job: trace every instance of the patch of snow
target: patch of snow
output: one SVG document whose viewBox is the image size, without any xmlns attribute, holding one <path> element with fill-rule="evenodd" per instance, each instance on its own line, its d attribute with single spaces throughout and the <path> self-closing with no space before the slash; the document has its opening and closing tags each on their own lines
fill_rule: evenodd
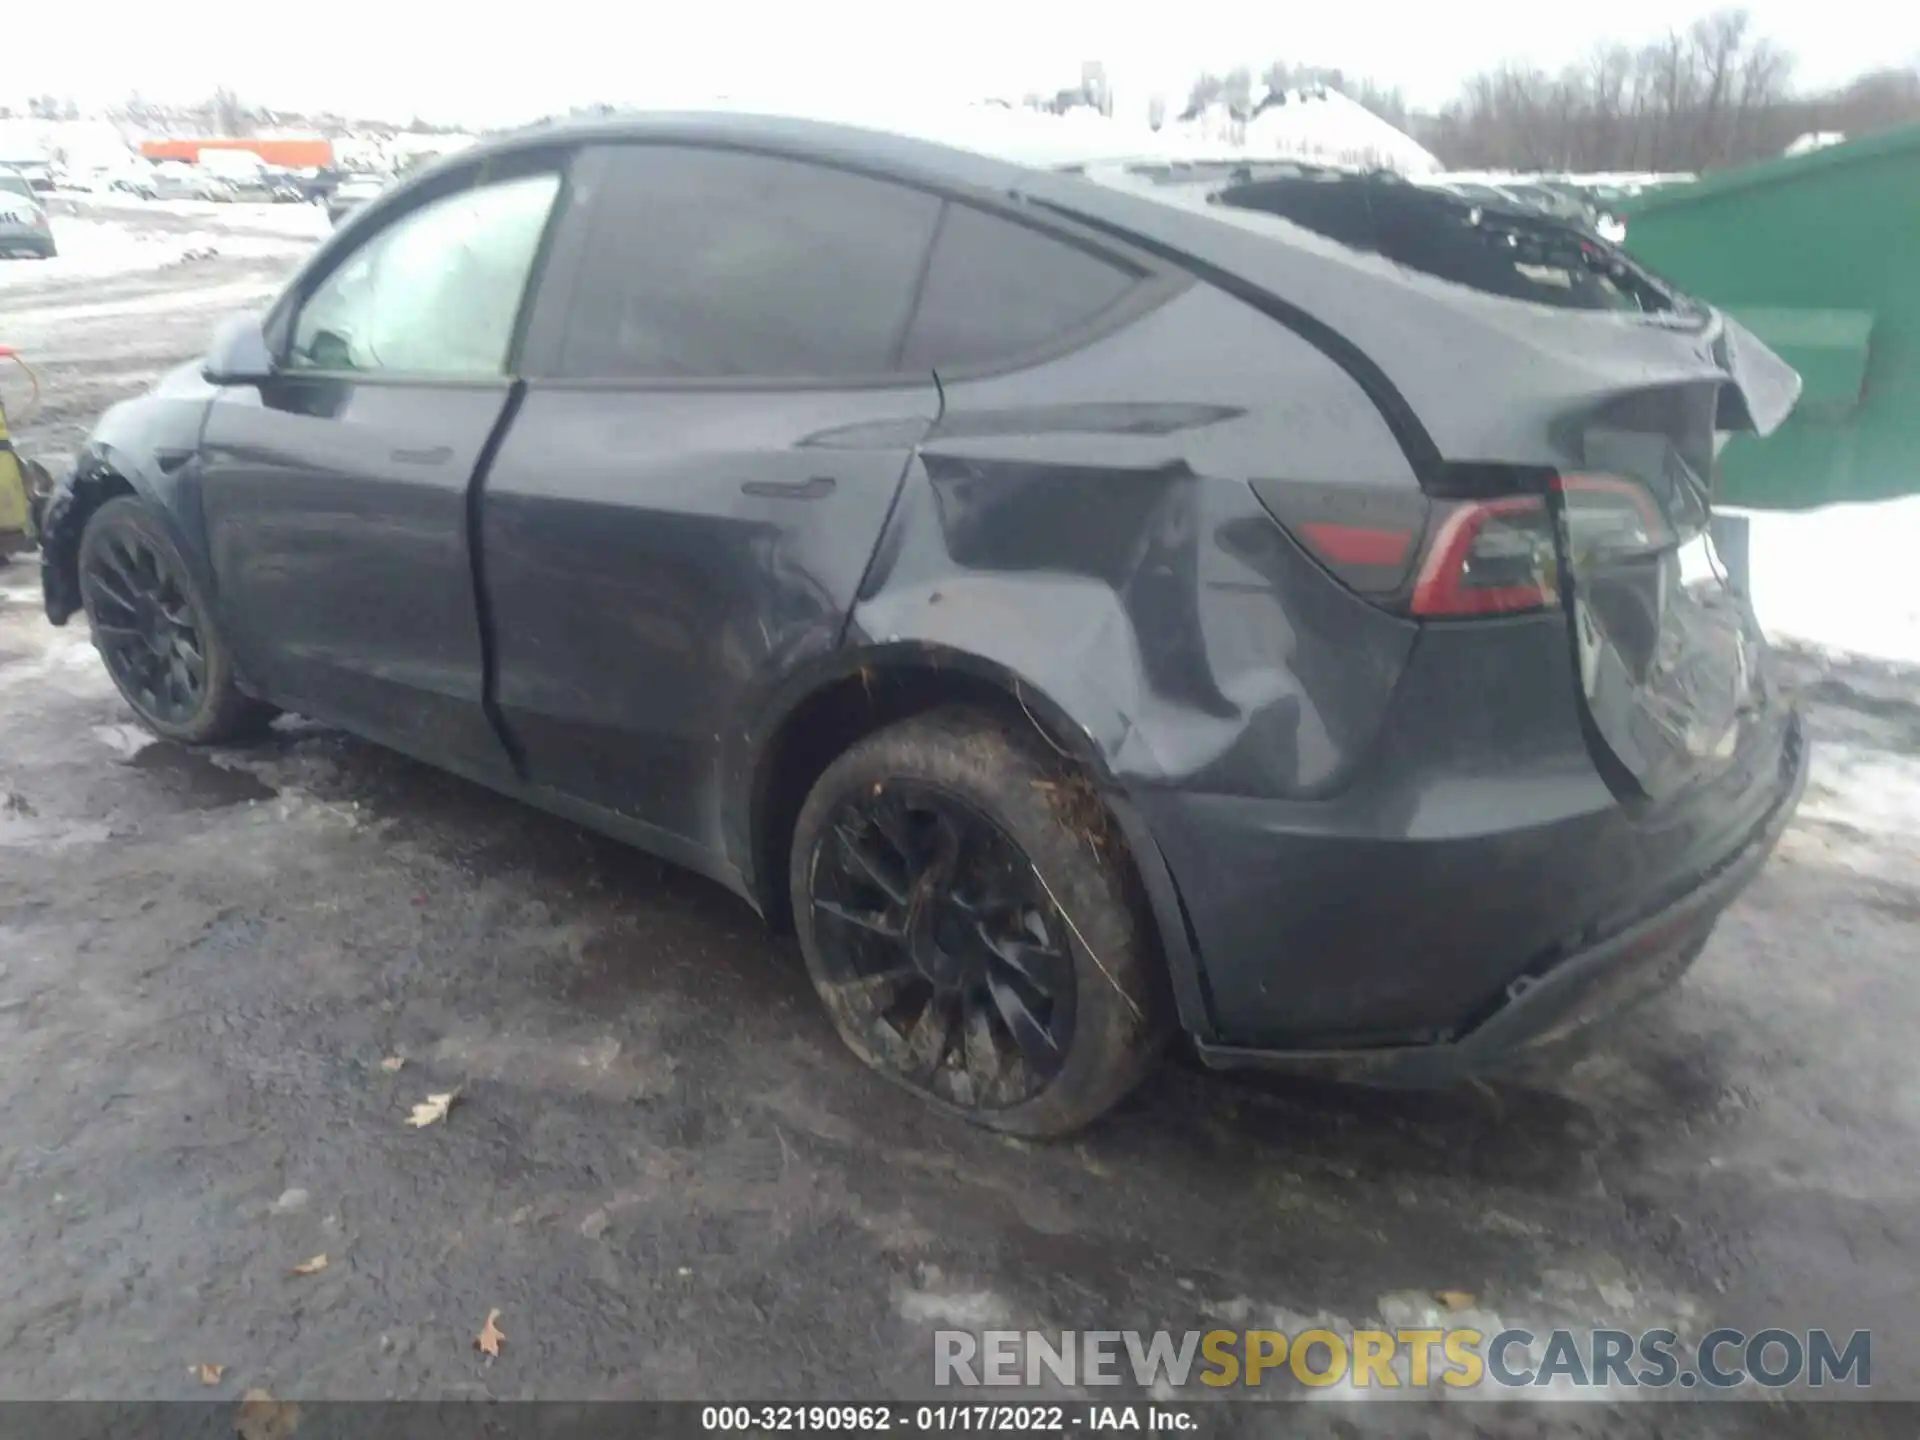
<svg viewBox="0 0 1920 1440">
<path fill-rule="evenodd" d="M 136 725 L 123 723 L 93 726 L 93 735 L 123 759 L 130 759 L 158 741 L 151 733 Z"/>
<path fill-rule="evenodd" d="M 1837 823 L 1871 834 L 1920 837 L 1920 759 L 1894 752 L 1827 741 L 1813 745 L 1808 785 L 1798 813 L 1802 818 Z"/>
<path fill-rule="evenodd" d="M 1847 137 L 1843 132 L 1820 131 L 1805 133 L 1799 136 L 1785 148 L 1784 156 L 1794 157 L 1839 144 L 1844 143 Z"/>
<path fill-rule="evenodd" d="M 138 230 L 117 222 L 76 218 L 56 218 L 53 231 L 60 252 L 50 260 L 0 260 L 0 290 L 62 279 L 93 278 L 155 270 L 212 256 L 294 256 L 306 248 L 296 237 L 222 234 L 216 231 L 166 232 Z"/>
<path fill-rule="evenodd" d="M 974 1330 L 979 1330 L 1006 1324 L 1013 1311 L 1003 1298 L 988 1290 L 948 1290 L 936 1288 L 942 1278 L 936 1268 L 927 1267 L 922 1288 L 902 1291 L 896 1297 L 898 1308 L 903 1318 L 911 1322 Z"/>
<path fill-rule="evenodd" d="M 1271 103 L 1245 124 L 1244 141 L 1247 154 L 1321 162 L 1363 169 L 1386 168 L 1409 176 L 1436 173 L 1442 167 L 1435 156 L 1397 128 L 1336 89 L 1287 92 L 1284 103 Z"/>
<path fill-rule="evenodd" d="M 1920 496 L 1868 504 L 1837 505 L 1806 512 L 1749 512 L 1749 587 L 1757 614 L 1769 637 L 1807 643 L 1835 651 L 1920 666 L 1920 587 L 1911 579 L 1920 549 Z"/>
</svg>

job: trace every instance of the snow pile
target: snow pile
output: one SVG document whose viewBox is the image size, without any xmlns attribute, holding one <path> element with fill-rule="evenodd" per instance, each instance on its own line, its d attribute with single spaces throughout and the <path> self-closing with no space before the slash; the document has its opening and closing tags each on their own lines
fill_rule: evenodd
<svg viewBox="0 0 1920 1440">
<path fill-rule="evenodd" d="M 811 97 L 805 105 L 770 107 L 725 101 L 700 107 L 793 117 L 849 125 L 945 145 L 1036 168 L 1046 168 L 1103 161 L 1169 158 L 1166 139 L 1145 125 L 1117 119 L 1085 106 L 1060 114 L 1001 104 L 950 105 L 870 101 L 860 99 Z"/>
<path fill-rule="evenodd" d="M 1339 91 L 1326 89 L 1278 92 L 1245 124 L 1244 145 L 1249 154 L 1311 161 L 1363 169 L 1385 168 L 1408 176 L 1435 173 L 1442 167 L 1436 157 L 1400 130 Z"/>
<path fill-rule="evenodd" d="M 1802 513 L 1749 512 L 1749 569 L 1752 598 L 1759 620 L 1770 637 L 1810 644 L 1829 650 L 1920 666 L 1920 586 L 1913 581 L 1916 554 L 1920 556 L 1920 495 L 1879 503 L 1833 506 Z"/>
<path fill-rule="evenodd" d="M 1438 159 L 1400 130 L 1336 89 L 1320 88 L 1268 92 L 1250 119 L 1240 119 L 1225 104 L 1213 103 L 1192 117 L 1173 121 L 1166 127 L 1167 147 L 1184 158 L 1241 157 L 1294 160 L 1357 169 L 1388 169 L 1411 177 L 1440 171 Z"/>
<path fill-rule="evenodd" d="M 1789 144 L 1783 153 L 1788 157 L 1796 157 L 1820 149 L 1843 143 L 1847 137 L 1843 132 L 1820 131 L 1804 133 Z"/>
<path fill-rule="evenodd" d="M 1157 132 L 1139 119 L 1113 117 L 1087 106 L 1057 113 L 1003 104 L 919 105 L 856 99 L 810 97 L 804 105 L 770 107 L 723 100 L 698 107 L 787 115 L 853 125 L 965 149 L 1020 164 L 1043 167 L 1135 160 L 1290 159 L 1362 169 L 1384 168 L 1415 176 L 1439 170 L 1438 160 L 1408 136 L 1336 90 L 1274 92 L 1250 120 L 1239 120 L 1223 105 L 1210 106 L 1191 120 L 1172 120 Z"/>
</svg>

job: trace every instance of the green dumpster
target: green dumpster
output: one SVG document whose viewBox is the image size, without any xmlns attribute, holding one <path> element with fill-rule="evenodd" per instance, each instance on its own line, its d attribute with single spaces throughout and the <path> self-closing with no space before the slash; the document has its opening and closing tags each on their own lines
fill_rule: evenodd
<svg viewBox="0 0 1920 1440">
<path fill-rule="evenodd" d="M 1644 196 L 1628 216 L 1628 250 L 1679 287 L 1730 312 L 1800 372 L 1805 386 L 1799 408 L 1768 440 L 1737 436 L 1724 451 L 1719 503 L 1763 509 L 1794 509 L 1920 493 L 1920 264 L 1920 125 L 1711 176 Z"/>
</svg>

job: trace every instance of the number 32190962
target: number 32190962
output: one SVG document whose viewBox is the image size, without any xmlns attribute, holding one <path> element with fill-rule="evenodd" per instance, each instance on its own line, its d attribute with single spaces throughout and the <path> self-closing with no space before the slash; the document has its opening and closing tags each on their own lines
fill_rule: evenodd
<svg viewBox="0 0 1920 1440">
<path fill-rule="evenodd" d="M 781 1431 L 796 1432 L 903 1431 L 911 1432 L 1052 1433 L 1065 1429 L 1066 1417 L 1062 1406 L 1043 1404 L 937 1404 L 933 1405 L 741 1405 L 704 1406 L 701 1412 L 702 1430 L 722 1432 Z"/>
</svg>

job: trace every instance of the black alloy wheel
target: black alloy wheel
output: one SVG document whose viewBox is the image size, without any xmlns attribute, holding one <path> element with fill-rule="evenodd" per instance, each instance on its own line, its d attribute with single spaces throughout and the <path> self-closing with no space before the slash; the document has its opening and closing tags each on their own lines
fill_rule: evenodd
<svg viewBox="0 0 1920 1440">
<path fill-rule="evenodd" d="M 1070 1134 L 1107 1111 L 1146 1074 L 1164 1033 L 1165 985 L 1154 927 L 1138 896 L 1126 850 L 1087 780 L 1032 731 L 990 712 L 956 706 L 916 716 L 871 733 L 836 759 L 816 781 L 795 825 L 788 878 L 795 924 L 811 978 L 842 1041 L 876 1071 L 935 1105 L 988 1128 L 1036 1138 Z"/>
<path fill-rule="evenodd" d="M 882 783 L 842 801 L 818 840 L 812 868 L 815 928 L 829 931 L 822 955 L 829 982 L 848 997 L 848 1012 L 868 1051 L 910 1083 L 964 1108 L 999 1109 L 1030 1099 L 1058 1076 L 1073 1040 L 1076 978 L 1064 919 L 1045 893 L 1031 862 L 1006 831 L 963 799 L 917 783 Z"/>
<path fill-rule="evenodd" d="M 263 728 L 275 714 L 273 708 L 242 693 L 236 682 L 233 663 L 204 598 L 164 526 L 139 498 L 123 496 L 109 500 L 89 517 L 80 541 L 77 565 L 81 597 L 94 639 L 111 679 L 145 725 L 163 737 L 191 744 L 229 741 Z"/>
<path fill-rule="evenodd" d="M 141 714 L 169 726 L 187 724 L 205 704 L 208 676 L 200 623 L 181 581 L 149 538 L 128 527 L 107 535 L 87 556 L 83 579 L 93 631 L 110 675 Z"/>
</svg>

